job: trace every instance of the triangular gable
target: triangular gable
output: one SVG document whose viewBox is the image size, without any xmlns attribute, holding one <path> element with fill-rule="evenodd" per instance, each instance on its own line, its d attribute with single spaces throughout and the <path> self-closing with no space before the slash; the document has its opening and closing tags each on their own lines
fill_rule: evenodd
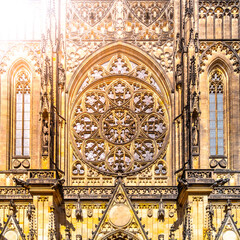
<svg viewBox="0 0 240 240">
<path fill-rule="evenodd" d="M 218 232 L 215 238 L 215 240 L 223 240 L 227 239 L 236 240 L 240 240 L 240 232 L 236 225 L 236 223 L 233 219 L 233 215 L 231 213 L 231 206 L 229 202 L 227 206 L 228 208 L 228 209 L 225 215 L 224 220 L 223 220 Z"/>
<path fill-rule="evenodd" d="M 0 235 L 0 240 L 10 239 L 11 240 L 24 240 L 26 239 L 25 236 L 22 231 L 21 227 L 20 227 L 18 222 L 15 216 L 14 215 L 10 215 L 8 218 L 7 222 L 6 222 Z"/>
<path fill-rule="evenodd" d="M 147 236 L 139 219 L 135 211 L 131 202 L 128 197 L 124 187 L 120 179 L 116 187 L 113 195 L 107 207 L 93 236 L 92 240 L 104 240 L 113 239 L 124 236 L 129 238 L 127 239 L 137 240 L 135 239 L 142 240 L 148 240 Z"/>
</svg>

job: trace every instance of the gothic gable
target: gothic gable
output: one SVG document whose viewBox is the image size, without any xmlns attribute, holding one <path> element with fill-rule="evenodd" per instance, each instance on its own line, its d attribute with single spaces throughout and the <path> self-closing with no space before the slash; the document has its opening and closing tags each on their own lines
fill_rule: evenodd
<svg viewBox="0 0 240 240">
<path fill-rule="evenodd" d="M 128 197 L 121 180 L 118 180 L 115 191 L 101 220 L 93 236 L 93 240 L 98 240 L 102 239 L 106 240 L 111 239 L 125 239 L 126 236 L 129 239 L 135 240 L 139 239 L 144 240 L 148 240 L 148 238 L 145 231 L 129 198 Z"/>
<path fill-rule="evenodd" d="M 239 240 L 240 238 L 240 232 L 238 228 L 237 227 L 236 223 L 238 223 L 233 220 L 233 216 L 231 213 L 231 205 L 230 201 L 228 201 L 226 213 L 221 225 L 216 236 L 215 240 L 225 240 L 229 239 L 234 240 Z"/>
<path fill-rule="evenodd" d="M 22 228 L 21 228 L 14 212 L 14 210 L 15 206 L 10 204 L 10 214 L 8 217 L 8 219 L 4 226 L 2 231 L 0 235 L 0 239 L 3 240 L 7 239 L 16 240 L 24 240 L 26 239 L 24 234 L 23 233 Z"/>
</svg>

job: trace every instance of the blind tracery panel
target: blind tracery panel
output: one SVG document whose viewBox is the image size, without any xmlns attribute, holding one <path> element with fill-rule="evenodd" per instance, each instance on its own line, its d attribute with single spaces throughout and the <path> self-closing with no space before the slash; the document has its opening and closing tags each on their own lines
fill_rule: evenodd
<svg viewBox="0 0 240 240">
<path fill-rule="evenodd" d="M 209 95 L 209 100 L 210 122 L 210 155 L 224 155 L 224 119 L 223 104 L 224 106 L 223 99 L 223 75 L 219 70 L 215 70 L 210 76 Z"/>
<path fill-rule="evenodd" d="M 17 74 L 15 81 L 16 89 L 16 123 L 15 132 L 16 130 L 15 139 L 15 155 L 20 156 L 29 156 L 30 138 L 30 78 L 27 72 L 26 71 L 22 71 Z"/>
<path fill-rule="evenodd" d="M 164 101 L 149 84 L 126 77 L 122 76 L 109 79 L 100 80 L 96 83 L 90 84 L 83 92 L 75 103 L 71 124 L 73 144 L 79 157 L 87 163 L 101 171 L 114 174 L 119 172 L 126 173 L 135 172 L 142 169 L 161 157 L 166 148 L 168 135 L 169 123 L 166 105 Z"/>
</svg>

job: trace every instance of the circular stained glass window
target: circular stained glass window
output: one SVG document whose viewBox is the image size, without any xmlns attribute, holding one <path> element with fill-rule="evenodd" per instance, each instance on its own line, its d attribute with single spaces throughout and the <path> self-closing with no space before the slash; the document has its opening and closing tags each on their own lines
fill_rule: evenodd
<svg viewBox="0 0 240 240">
<path fill-rule="evenodd" d="M 78 97 L 74 104 L 71 119 L 71 124 L 72 142 L 79 157 L 88 164 L 97 169 L 103 172 L 111 174 L 127 174 L 136 172 L 148 166 L 156 160 L 161 157 L 166 148 L 169 129 L 169 121 L 167 108 L 162 96 L 155 92 L 154 88 L 146 83 L 127 77 L 119 78 L 108 78 L 100 80 L 89 85 Z"/>
</svg>

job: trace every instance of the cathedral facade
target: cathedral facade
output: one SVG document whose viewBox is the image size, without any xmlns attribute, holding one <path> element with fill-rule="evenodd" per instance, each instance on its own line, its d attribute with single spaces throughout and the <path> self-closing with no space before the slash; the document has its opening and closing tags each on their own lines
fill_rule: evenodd
<svg viewBox="0 0 240 240">
<path fill-rule="evenodd" d="M 240 0 L 23 0 L 12 0 L 0 2 L 0 181 L 0 239 L 21 240 L 167 240 L 240 240 L 240 62 Z"/>
</svg>

